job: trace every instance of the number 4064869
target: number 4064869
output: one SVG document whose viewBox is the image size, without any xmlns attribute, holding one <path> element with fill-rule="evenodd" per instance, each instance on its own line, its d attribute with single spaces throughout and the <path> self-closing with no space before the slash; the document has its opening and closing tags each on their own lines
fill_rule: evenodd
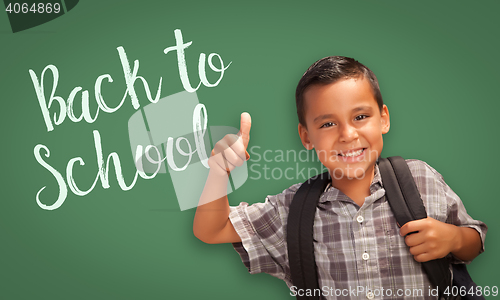
<svg viewBox="0 0 500 300">
<path fill-rule="evenodd" d="M 61 7 L 60 3 L 33 3 L 31 6 L 27 3 L 9 3 L 6 8 L 7 13 L 17 13 L 15 14 L 21 13 L 25 14 L 30 13 L 53 13 L 57 14 L 61 11 Z"/>
</svg>

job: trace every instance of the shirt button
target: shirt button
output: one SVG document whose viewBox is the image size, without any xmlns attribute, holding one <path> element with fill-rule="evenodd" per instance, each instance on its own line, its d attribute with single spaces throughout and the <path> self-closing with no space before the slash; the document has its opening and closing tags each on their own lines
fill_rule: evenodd
<svg viewBox="0 0 500 300">
<path fill-rule="evenodd" d="M 365 252 L 365 253 L 362 254 L 362 259 L 366 261 L 367 260 L 368 260 L 370 256 L 369 255 L 369 254 Z"/>
<path fill-rule="evenodd" d="M 359 215 L 358 217 L 357 215 L 357 219 L 356 217 L 357 222 L 362 223 L 364 220 L 363 216 Z"/>
<path fill-rule="evenodd" d="M 369 299 L 374 299 L 375 296 L 373 292 L 369 291 L 371 292 L 367 292 L 366 297 Z"/>
</svg>

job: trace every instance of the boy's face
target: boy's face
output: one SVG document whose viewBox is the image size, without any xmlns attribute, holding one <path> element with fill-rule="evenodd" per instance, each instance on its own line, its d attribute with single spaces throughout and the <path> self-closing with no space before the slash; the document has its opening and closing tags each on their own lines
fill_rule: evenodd
<svg viewBox="0 0 500 300">
<path fill-rule="evenodd" d="M 320 160 L 329 171 L 334 180 L 361 179 L 366 176 L 373 176 L 374 168 L 377 159 L 380 155 L 383 147 L 383 141 L 382 134 L 388 133 L 390 125 L 388 109 L 385 105 L 380 110 L 372 91 L 370 83 L 366 78 L 362 78 L 341 80 L 327 85 L 315 85 L 308 88 L 304 94 L 305 106 L 305 115 L 306 127 L 299 123 L 299 132 L 303 145 L 308 149 L 315 149 Z"/>
</svg>

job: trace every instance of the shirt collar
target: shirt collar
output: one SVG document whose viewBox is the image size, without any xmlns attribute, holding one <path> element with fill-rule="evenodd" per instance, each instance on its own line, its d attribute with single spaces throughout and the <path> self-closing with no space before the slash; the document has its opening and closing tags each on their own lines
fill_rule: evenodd
<svg viewBox="0 0 500 300">
<path fill-rule="evenodd" d="M 344 201 L 349 199 L 346 195 L 339 190 L 334 187 L 329 183 L 326 188 L 319 200 L 320 203 L 329 201 L 340 200 L 344 200 Z M 370 193 L 373 194 L 377 191 L 382 187 L 382 183 L 381 176 L 379 170 L 378 164 L 376 164 L 374 173 L 375 171 L 374 177 L 370 185 Z"/>
</svg>

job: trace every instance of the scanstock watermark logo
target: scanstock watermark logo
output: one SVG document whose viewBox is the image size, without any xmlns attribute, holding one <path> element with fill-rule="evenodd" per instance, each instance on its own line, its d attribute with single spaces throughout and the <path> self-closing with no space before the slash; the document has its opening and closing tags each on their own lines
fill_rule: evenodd
<svg viewBox="0 0 500 300">
<path fill-rule="evenodd" d="M 215 144 L 227 134 L 237 134 L 238 128 L 223 126 L 208 126 L 208 118 L 205 106 L 198 101 L 197 94 L 184 91 L 162 98 L 156 103 L 151 103 L 132 115 L 128 123 L 129 139 L 137 170 L 152 177 L 159 173 L 169 173 L 181 211 L 197 207 L 208 176 L 209 170 L 208 159 Z M 243 165 L 231 171 L 226 195 L 242 186 L 248 177 L 247 161 Z"/>
<path fill-rule="evenodd" d="M 67 13 L 71 10 L 78 4 L 79 0 L 64 0 L 42 1 L 16 1 L 4 0 L 5 10 L 8 16 L 12 31 L 14 33 L 35 27 L 55 19 Z"/>
</svg>

